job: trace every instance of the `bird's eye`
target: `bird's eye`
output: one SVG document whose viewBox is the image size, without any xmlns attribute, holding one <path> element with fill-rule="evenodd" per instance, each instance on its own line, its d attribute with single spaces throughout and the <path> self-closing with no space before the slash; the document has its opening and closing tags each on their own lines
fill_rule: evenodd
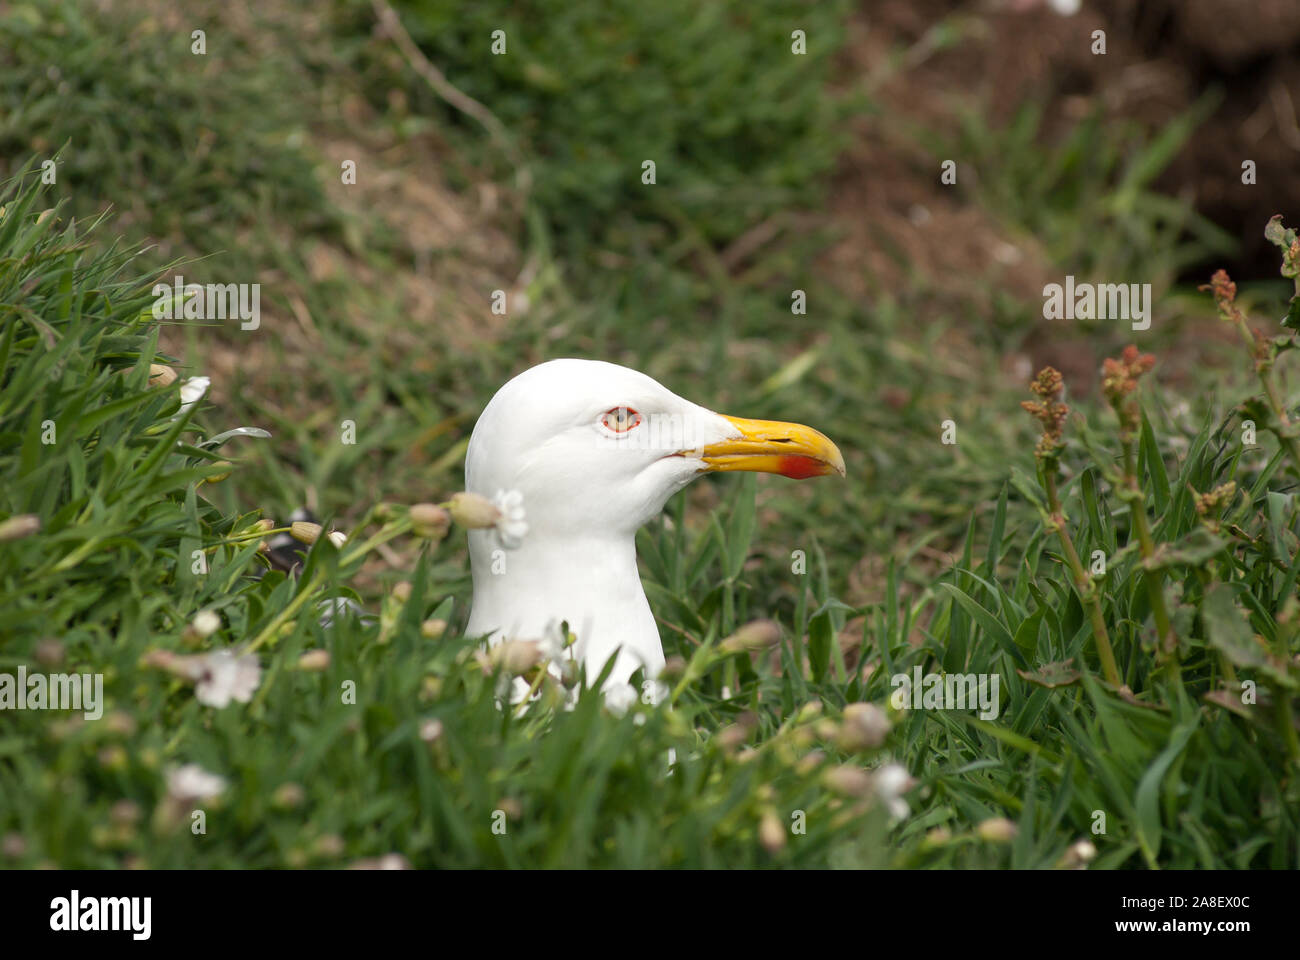
<svg viewBox="0 0 1300 960">
<path fill-rule="evenodd" d="M 622 406 L 610 409 L 601 415 L 600 422 L 608 429 L 616 433 L 626 433 L 640 424 L 642 419 L 641 415 L 636 410 Z"/>
</svg>

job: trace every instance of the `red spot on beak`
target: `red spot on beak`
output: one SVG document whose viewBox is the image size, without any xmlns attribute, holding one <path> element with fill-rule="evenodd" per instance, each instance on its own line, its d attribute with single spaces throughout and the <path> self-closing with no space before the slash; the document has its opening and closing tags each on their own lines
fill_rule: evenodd
<svg viewBox="0 0 1300 960">
<path fill-rule="evenodd" d="M 827 464 L 810 457 L 798 455 L 786 455 L 779 458 L 779 474 L 792 479 L 804 479 L 824 475 L 829 472 Z"/>
</svg>

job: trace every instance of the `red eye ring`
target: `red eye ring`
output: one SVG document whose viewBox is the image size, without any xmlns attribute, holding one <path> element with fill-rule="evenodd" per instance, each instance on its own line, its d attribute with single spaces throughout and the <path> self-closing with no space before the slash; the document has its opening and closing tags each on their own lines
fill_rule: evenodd
<svg viewBox="0 0 1300 960">
<path fill-rule="evenodd" d="M 629 407 L 623 406 L 612 408 L 600 416 L 600 423 L 612 432 L 622 434 L 632 430 L 642 422 L 642 415 L 637 411 Z"/>
</svg>

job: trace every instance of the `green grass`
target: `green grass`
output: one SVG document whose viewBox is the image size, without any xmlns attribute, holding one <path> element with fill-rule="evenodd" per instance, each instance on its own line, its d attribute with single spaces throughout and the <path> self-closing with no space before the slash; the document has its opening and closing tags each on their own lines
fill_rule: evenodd
<svg viewBox="0 0 1300 960">
<path fill-rule="evenodd" d="M 845 2 L 793 5 L 771 1 L 701 6 L 682 0 L 649 5 L 624 0 L 607 4 L 525 2 L 494 9 L 434 0 L 407 0 L 396 5 L 413 37 L 464 93 L 488 105 L 516 141 L 533 178 L 532 195 L 563 253 L 585 268 L 593 251 L 632 257 L 686 220 L 709 242 L 726 242 L 778 210 L 815 198 L 842 145 L 846 103 L 824 95 L 832 58 L 842 44 Z M 408 73 L 405 85 L 415 110 L 436 113 L 455 134 L 474 124 L 444 105 Z M 657 189 L 646 189 L 641 176 L 645 160 L 657 164 Z M 794 30 L 806 34 L 806 53 L 792 53 Z M 372 82 L 386 93 L 395 78 L 381 71 Z M 352 14 L 363 21 L 371 18 L 369 3 L 355 3 Z M 505 52 L 492 53 L 495 31 L 504 34 Z M 477 129 L 464 147 L 478 151 Z"/>
<path fill-rule="evenodd" d="M 1114 415 L 1086 399 L 1066 431 L 1060 487 L 1065 526 L 1084 561 L 1102 549 L 1108 568 L 1091 589 L 1072 582 L 1040 483 L 1024 387 L 999 373 L 993 333 L 1038 308 L 1019 304 L 995 320 L 935 309 L 919 289 L 855 301 L 814 270 L 824 237 L 795 233 L 729 270 L 719 252 L 765 217 L 821 203 L 821 178 L 838 153 L 842 109 L 821 96 L 842 20 L 839 7 L 807 11 L 810 57 L 789 58 L 786 16 L 774 6 L 730 7 L 711 18 L 753 17 L 744 30 L 704 21 L 680 49 L 650 28 L 679 8 L 627 9 L 623 46 L 596 42 L 615 22 L 583 5 L 541 22 L 524 6 L 504 21 L 515 59 L 486 56 L 491 16 L 441 31 L 442 5 L 402 5 L 411 31 L 454 83 L 493 107 L 528 159 L 535 186 L 513 228 L 531 304 L 480 344 L 451 347 L 441 327 L 412 319 L 393 292 L 426 262 L 376 211 L 344 211 L 320 185 L 337 175 L 317 147 L 341 122 L 327 107 L 355 95 L 375 112 L 372 136 L 394 152 L 434 150 L 451 183 L 470 185 L 476 167 L 511 172 L 478 129 L 431 96 L 354 2 L 336 5 L 323 28 L 295 38 L 291 20 L 258 22 L 273 58 L 214 14 L 205 61 L 177 37 L 149 47 L 168 69 L 144 69 L 148 21 L 98 19 L 86 6 L 30 3 L 0 21 L 7 77 L 6 155 L 39 162 L 64 145 L 58 184 L 8 183 L 0 234 L 0 519 L 35 514 L 40 531 L 0 542 L 0 669 L 103 672 L 106 718 L 79 724 L 68 714 L 6 711 L 0 731 L 0 825 L 10 866 L 331 866 L 399 851 L 417 866 L 1054 866 L 1084 837 L 1097 845 L 1096 867 L 1297 867 L 1295 768 L 1279 706 L 1295 699 L 1295 469 L 1268 437 L 1269 411 L 1229 378 L 1183 398 L 1147 374 L 1134 464 L 1141 497 L 1122 499 Z M 845 450 L 848 481 L 709 478 L 694 485 L 638 537 L 644 579 L 668 651 L 688 664 L 671 710 L 639 706 L 619 719 L 589 696 L 567 712 L 550 693 L 522 716 L 496 708 L 496 686 L 459 633 L 469 596 L 462 535 L 434 544 L 408 532 L 405 506 L 458 490 L 464 443 L 477 412 L 505 378 L 537 360 L 566 354 L 626 362 L 712 409 L 815 424 Z M 958 149 L 980 162 L 979 200 L 1019 229 L 1037 234 L 1060 265 L 1126 279 L 1166 277 L 1224 239 L 1147 188 L 1194 122 L 1093 156 L 1088 125 L 1062 146 L 1040 144 L 1031 112 L 1009 132 L 968 125 Z M 154 324 L 150 286 L 174 256 L 200 256 L 210 276 L 264 282 L 264 330 Z M 205 707 L 190 683 L 145 661 L 156 650 L 190 654 L 252 643 L 263 673 L 250 703 Z M 998 675 L 1002 713 L 890 710 L 891 676 L 913 670 Z M 254 524 L 306 503 L 350 538 L 341 550 L 321 540 L 296 578 L 265 569 Z M 892 759 L 916 778 L 906 819 L 837 793 L 823 772 L 842 763 L 868 769 Z M 1147 513 L 1155 542 L 1177 545 L 1159 575 L 1178 641 L 1176 669 L 1154 651 L 1149 571 L 1133 542 L 1136 511 Z M 167 770 L 194 762 L 229 781 L 199 836 L 167 794 Z M 177 417 L 176 387 L 148 388 L 151 363 L 211 375 L 223 349 L 239 360 L 199 408 Z M 889 709 L 893 727 L 879 747 L 844 751 L 844 707 L 865 700 Z M 779 656 L 727 655 L 719 643 L 747 621 L 770 616 L 783 628 Z M 1107 686 L 1086 605 L 1095 591 L 1126 690 Z M 1242 492 L 1210 531 L 1191 497 L 1232 479 Z M 318 604 L 343 595 L 375 616 L 320 626 Z M 765 818 L 787 827 L 798 810 L 808 827 L 768 850 L 758 836 Z M 719 41 L 716 76 L 689 83 L 704 38 Z M 315 281 L 309 263 L 320 248 L 345 256 L 348 269 Z M 65 103 L 44 64 L 59 50 L 76 85 Z M 642 188 L 636 175 L 644 152 L 661 155 L 659 188 Z M 221 615 L 220 631 L 202 639 L 186 627 L 205 608 Z M 646 83 L 614 96 L 629 55 Z M 183 111 L 155 111 L 160 73 Z M 1241 416 L 1258 421 L 1261 447 L 1242 447 Z M 999 817 L 1019 827 L 1005 842 L 979 824 Z M 300 298 L 317 332 L 300 337 L 292 298 Z M 307 650 L 330 652 L 323 672 L 299 666 Z M 272 438 L 218 437 L 241 425 L 268 429 Z M 780 81 L 781 100 L 752 97 L 755 83 Z M 789 313 L 794 288 L 808 291 L 809 315 Z M 91 229 L 87 219 L 113 204 L 122 216 Z M 784 51 L 775 73 L 760 54 L 770 40 Z M 205 128 L 226 149 L 192 152 Z M 455 303 L 482 295 L 473 285 L 445 289 Z M 339 442 L 341 420 L 357 422 L 357 444 Z M 600 147 L 577 159 L 565 148 L 586 138 Z M 557 66 L 578 57 L 586 73 L 571 79 Z M 1228 683 L 1256 682 L 1253 705 Z M 435 640 L 424 622 L 450 622 Z"/>
<path fill-rule="evenodd" d="M 430 586 L 431 547 L 411 573 L 415 588 L 404 603 L 389 597 L 381 625 L 346 616 L 326 630 L 312 613 L 323 596 L 337 594 L 369 551 L 364 543 L 339 551 L 321 539 L 298 579 L 262 570 L 251 517 L 226 517 L 206 503 L 204 478 L 221 473 L 210 438 L 177 411 L 176 387 L 146 389 L 149 366 L 157 357 L 147 284 L 121 274 L 126 257 L 111 251 L 89 253 L 38 208 L 40 192 L 10 184 L 0 233 L 6 256 L 0 287 L 5 306 L 3 436 L 6 514 L 41 516 L 40 533 L 6 541 L 0 554 L 6 667 L 25 663 L 37 652 L 63 669 L 105 674 L 107 720 L 88 723 L 38 712 L 13 713 L 4 738 L 4 826 L 27 839 L 23 862 L 106 867 L 134 858 L 156 866 L 321 863 L 397 850 L 423 865 L 720 865 L 760 861 L 752 836 L 762 811 L 804 809 L 812 819 L 803 843 L 791 849 L 791 862 L 822 863 L 843 836 L 875 859 L 882 827 L 874 811 L 858 811 L 838 827 L 815 770 L 797 773 L 772 711 L 764 711 L 764 748 L 745 764 L 694 727 L 695 705 L 673 712 L 636 709 L 619 721 L 602 713 L 600 698 L 585 698 L 573 712 L 550 705 L 519 717 L 497 710 L 494 679 L 479 669 L 466 640 L 427 641 L 419 629 L 425 618 L 450 616 L 454 600 Z M 266 659 L 259 689 L 251 705 L 214 713 L 167 673 L 142 667 L 147 651 L 181 647 L 186 623 L 198 609 L 215 610 L 225 624 L 209 645 L 243 637 Z M 180 762 L 195 762 L 237 784 L 200 839 L 168 818 L 163 771 Z M 299 654 L 309 648 L 329 650 L 332 665 L 322 673 L 296 669 Z M 298 805 L 276 811 L 273 799 L 286 783 L 305 785 Z M 497 809 L 518 820 L 501 837 L 491 831 Z M 420 724 L 435 720 L 444 726 L 432 745 L 420 737 Z M 402 517 L 381 528 L 377 542 L 403 533 Z M 53 443 L 40 441 L 47 420 L 57 425 Z M 203 552 L 204 572 L 194 573 L 193 551 Z M 151 828 L 133 821 L 153 810 Z M 669 776 L 668 750 L 680 756 Z"/>
<path fill-rule="evenodd" d="M 111 20 L 90 5 L 35 3 L 15 6 L 0 21 L 0 174 L 11 177 L 29 156 L 56 161 L 57 187 L 79 217 L 99 215 L 108 197 L 120 221 L 160 243 L 151 260 L 156 266 L 183 250 L 187 242 L 209 253 L 223 252 L 221 268 L 246 275 L 274 244 L 275 219 L 292 220 L 296 236 L 339 230 L 339 223 L 324 204 L 315 164 L 303 146 L 304 126 L 288 100 L 265 96 L 267 86 L 281 89 L 310 82 L 310 68 L 281 48 L 269 53 L 227 31 L 212 30 L 210 46 L 202 56 L 192 52 L 191 30 L 207 21 L 201 4 L 180 24 L 141 9 L 114 11 Z"/>
</svg>

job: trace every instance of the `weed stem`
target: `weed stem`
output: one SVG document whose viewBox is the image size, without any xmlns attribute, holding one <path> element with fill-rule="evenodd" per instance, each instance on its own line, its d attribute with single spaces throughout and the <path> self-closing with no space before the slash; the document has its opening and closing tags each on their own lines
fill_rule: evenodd
<svg viewBox="0 0 1300 960">
<path fill-rule="evenodd" d="M 1081 599 L 1089 617 L 1104 675 L 1108 683 L 1117 688 L 1122 685 L 1121 679 L 1106 626 L 1100 600 L 1095 585 L 1085 570 L 1069 533 L 1057 490 L 1054 464 L 1044 464 L 1043 479 L 1052 519 Z"/>
</svg>

